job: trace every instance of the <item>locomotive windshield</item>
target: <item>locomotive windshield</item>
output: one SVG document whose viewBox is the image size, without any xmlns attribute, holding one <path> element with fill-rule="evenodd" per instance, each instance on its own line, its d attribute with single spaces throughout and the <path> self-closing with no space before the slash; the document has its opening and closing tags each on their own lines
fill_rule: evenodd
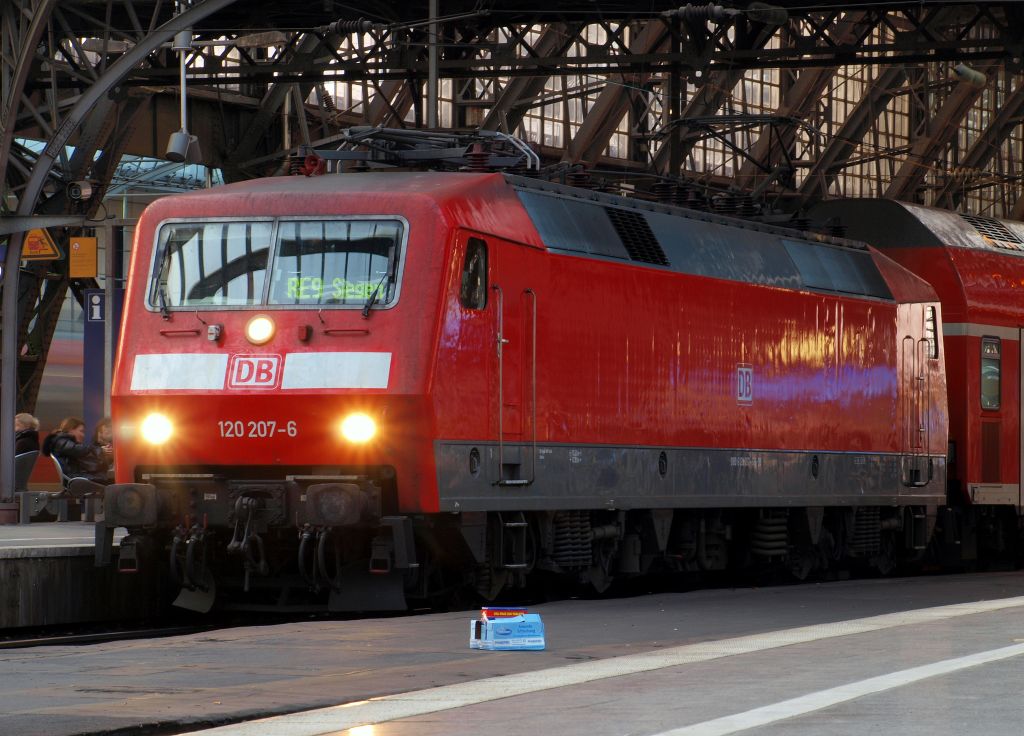
<svg viewBox="0 0 1024 736">
<path fill-rule="evenodd" d="M 150 295 L 150 306 L 158 309 L 269 305 L 336 305 L 363 306 L 369 301 L 386 305 L 394 299 L 397 288 L 396 269 L 404 225 L 395 219 L 355 220 L 291 220 L 239 222 L 167 223 L 161 228 L 155 276 Z"/>
<path fill-rule="evenodd" d="M 394 283 L 385 283 L 391 270 L 401 233 L 401 224 L 395 221 L 313 221 L 281 222 L 278 236 L 278 246 L 270 289 L 270 304 L 349 304 L 363 306 L 380 284 L 377 302 L 388 303 L 393 295 Z"/>
<path fill-rule="evenodd" d="M 264 288 L 268 251 L 271 242 L 272 222 L 221 222 L 217 223 L 177 223 L 166 225 L 161 230 L 160 261 L 151 305 L 161 307 L 236 306 L 257 304 L 261 301 Z"/>
</svg>

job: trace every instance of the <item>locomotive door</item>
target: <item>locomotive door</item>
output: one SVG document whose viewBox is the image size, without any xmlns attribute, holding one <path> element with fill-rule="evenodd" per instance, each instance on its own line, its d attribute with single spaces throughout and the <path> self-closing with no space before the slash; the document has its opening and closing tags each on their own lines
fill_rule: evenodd
<svg viewBox="0 0 1024 736">
<path fill-rule="evenodd" d="M 901 473 L 903 485 L 917 487 L 926 485 L 929 481 L 928 472 L 928 452 L 930 445 L 930 418 L 929 413 L 930 373 L 927 369 L 928 340 L 907 335 L 902 340 L 900 373 L 902 378 L 900 408 L 902 432 L 901 443 Z"/>
<path fill-rule="evenodd" d="M 530 287 L 530 262 L 535 254 L 529 247 L 494 243 L 492 259 L 492 290 L 495 313 L 495 338 L 497 361 L 497 374 L 495 382 L 496 425 L 498 437 L 498 459 L 495 483 L 506 486 L 521 486 L 533 483 L 536 467 L 536 376 L 537 358 L 536 341 L 538 301 L 536 292 Z"/>
</svg>

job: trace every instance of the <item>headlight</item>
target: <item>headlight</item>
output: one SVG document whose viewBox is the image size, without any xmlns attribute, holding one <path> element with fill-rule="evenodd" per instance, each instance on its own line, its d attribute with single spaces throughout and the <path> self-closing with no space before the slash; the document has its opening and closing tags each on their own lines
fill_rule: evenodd
<svg viewBox="0 0 1024 736">
<path fill-rule="evenodd" d="M 350 442 L 355 443 L 364 443 L 369 441 L 375 436 L 377 429 L 375 421 L 369 416 L 363 413 L 354 413 L 347 416 L 343 421 L 341 425 L 341 432 L 343 437 Z"/>
<path fill-rule="evenodd" d="M 246 338 L 252 343 L 256 345 L 261 345 L 267 343 L 274 336 L 275 330 L 274 322 L 268 317 L 264 315 L 258 315 L 251 318 L 246 325 L 245 332 Z"/>
<path fill-rule="evenodd" d="M 158 413 L 151 413 L 143 421 L 141 425 L 141 433 L 144 440 L 153 445 L 159 445 L 164 443 L 170 438 L 173 433 L 173 426 L 171 422 L 165 415 Z"/>
</svg>

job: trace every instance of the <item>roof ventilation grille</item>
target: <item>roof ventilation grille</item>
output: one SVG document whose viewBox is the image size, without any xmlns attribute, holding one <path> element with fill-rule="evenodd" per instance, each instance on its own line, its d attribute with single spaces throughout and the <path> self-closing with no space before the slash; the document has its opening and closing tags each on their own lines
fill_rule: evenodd
<svg viewBox="0 0 1024 736">
<path fill-rule="evenodd" d="M 999 248 L 1017 251 L 1024 251 L 1024 241 L 1012 231 L 1001 221 L 991 218 L 973 215 L 961 214 L 961 218 L 973 226 L 987 244 Z"/>
<path fill-rule="evenodd" d="M 642 213 L 629 210 L 611 207 L 604 208 L 621 240 L 632 260 L 663 266 L 668 266 L 669 262 L 656 237 L 650 227 L 645 217 Z"/>
</svg>

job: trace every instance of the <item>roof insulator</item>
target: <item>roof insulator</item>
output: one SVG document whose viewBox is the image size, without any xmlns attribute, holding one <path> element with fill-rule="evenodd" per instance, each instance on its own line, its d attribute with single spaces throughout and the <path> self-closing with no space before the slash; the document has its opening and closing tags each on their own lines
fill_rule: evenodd
<svg viewBox="0 0 1024 736">
<path fill-rule="evenodd" d="M 349 34 L 354 33 L 365 33 L 373 31 L 384 31 L 389 27 L 385 24 L 375 23 L 364 18 L 360 18 L 356 20 L 339 20 L 331 23 L 325 26 L 320 26 L 314 29 L 322 33 Z"/>
<path fill-rule="evenodd" d="M 676 9 L 663 11 L 662 16 L 669 18 L 678 18 L 685 21 L 724 21 L 740 14 L 742 11 L 710 3 L 703 5 L 696 5 L 689 3 Z"/>
</svg>

